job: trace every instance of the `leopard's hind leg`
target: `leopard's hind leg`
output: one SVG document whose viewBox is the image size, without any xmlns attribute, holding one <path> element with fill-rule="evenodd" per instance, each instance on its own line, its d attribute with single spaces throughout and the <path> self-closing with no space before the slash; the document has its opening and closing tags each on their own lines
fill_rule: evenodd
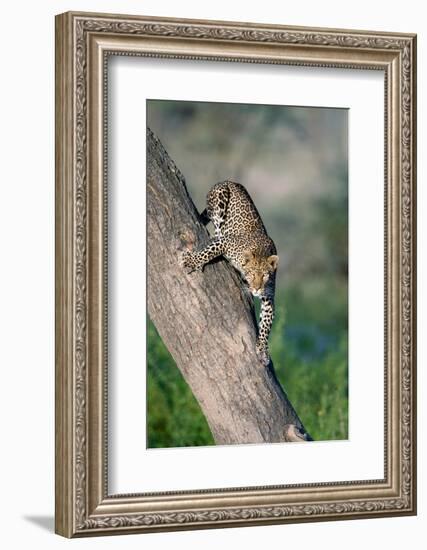
<svg viewBox="0 0 427 550">
<path fill-rule="evenodd" d="M 215 184 L 209 192 L 207 198 L 207 207 L 203 214 L 207 218 L 212 221 L 215 229 L 215 237 L 221 237 L 221 230 L 226 218 L 230 194 L 229 187 L 227 182 L 221 182 L 216 184 Z"/>
</svg>

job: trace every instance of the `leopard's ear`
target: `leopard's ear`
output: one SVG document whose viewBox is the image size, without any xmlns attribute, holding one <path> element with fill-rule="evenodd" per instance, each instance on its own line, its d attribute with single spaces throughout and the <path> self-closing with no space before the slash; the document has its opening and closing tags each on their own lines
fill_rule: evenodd
<svg viewBox="0 0 427 550">
<path fill-rule="evenodd" d="M 254 256 L 253 252 L 249 250 L 250 251 L 245 251 L 243 255 L 244 257 L 243 261 L 243 265 L 247 264 L 249 261 L 253 260 Z"/>
<path fill-rule="evenodd" d="M 276 255 L 272 255 L 268 257 L 267 260 L 273 271 L 276 271 L 278 266 L 279 257 Z"/>
</svg>

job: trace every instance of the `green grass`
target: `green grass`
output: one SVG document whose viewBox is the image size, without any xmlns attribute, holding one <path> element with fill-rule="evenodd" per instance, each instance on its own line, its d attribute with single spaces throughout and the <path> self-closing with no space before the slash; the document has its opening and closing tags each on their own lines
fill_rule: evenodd
<svg viewBox="0 0 427 550">
<path fill-rule="evenodd" d="M 276 372 L 288 396 L 309 433 L 316 440 L 340 440 L 348 438 L 348 381 L 347 290 L 346 284 L 332 286 L 328 281 L 316 278 L 304 285 L 304 292 L 298 287 L 291 287 L 277 296 L 277 310 L 270 341 L 270 348 Z M 209 428 L 197 402 L 154 327 L 150 321 L 148 332 L 148 447 L 171 447 L 209 445 L 214 444 Z"/>
<path fill-rule="evenodd" d="M 343 332 L 339 339 L 330 338 L 313 328 L 296 329 L 285 331 L 283 325 L 284 312 L 282 308 L 276 316 L 276 325 L 271 338 L 271 351 L 276 372 L 292 403 L 310 435 L 316 440 L 333 440 L 348 439 L 348 392 L 347 369 L 347 333 Z M 324 339 L 332 341 L 333 345 L 327 348 L 327 343 L 321 343 Z"/>
</svg>

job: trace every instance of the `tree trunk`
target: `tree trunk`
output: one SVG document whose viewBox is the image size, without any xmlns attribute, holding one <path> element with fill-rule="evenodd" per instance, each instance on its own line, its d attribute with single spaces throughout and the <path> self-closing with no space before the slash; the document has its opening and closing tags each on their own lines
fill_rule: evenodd
<svg viewBox="0 0 427 550">
<path fill-rule="evenodd" d="M 292 441 L 304 441 L 310 439 L 276 377 L 272 364 L 266 368 L 259 361 L 255 348 L 257 327 L 252 299 L 243 289 L 238 274 L 224 259 L 205 266 L 204 271 L 187 274 L 178 262 L 183 249 L 203 246 L 209 239 L 209 233 L 199 220 L 199 216 L 186 188 L 184 178 L 154 134 L 148 128 L 147 135 L 148 281 L 148 307 L 150 317 L 201 407 L 217 444 L 235 444 Z"/>
</svg>

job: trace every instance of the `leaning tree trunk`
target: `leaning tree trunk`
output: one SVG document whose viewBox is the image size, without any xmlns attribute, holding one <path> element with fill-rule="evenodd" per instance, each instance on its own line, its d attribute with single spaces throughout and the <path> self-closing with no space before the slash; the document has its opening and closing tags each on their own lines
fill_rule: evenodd
<svg viewBox="0 0 427 550">
<path fill-rule="evenodd" d="M 299 441 L 310 439 L 275 375 L 272 364 L 266 368 L 259 361 L 255 350 L 256 336 L 256 323 L 252 299 L 243 291 L 239 278 L 232 267 L 225 260 L 206 265 L 204 271 L 187 274 L 179 263 L 180 253 L 187 248 L 200 247 L 207 242 L 209 235 L 199 219 L 199 215 L 187 191 L 183 177 L 157 138 L 147 129 L 148 272 L 148 307 L 150 317 L 201 407 L 217 444 Z"/>
</svg>

